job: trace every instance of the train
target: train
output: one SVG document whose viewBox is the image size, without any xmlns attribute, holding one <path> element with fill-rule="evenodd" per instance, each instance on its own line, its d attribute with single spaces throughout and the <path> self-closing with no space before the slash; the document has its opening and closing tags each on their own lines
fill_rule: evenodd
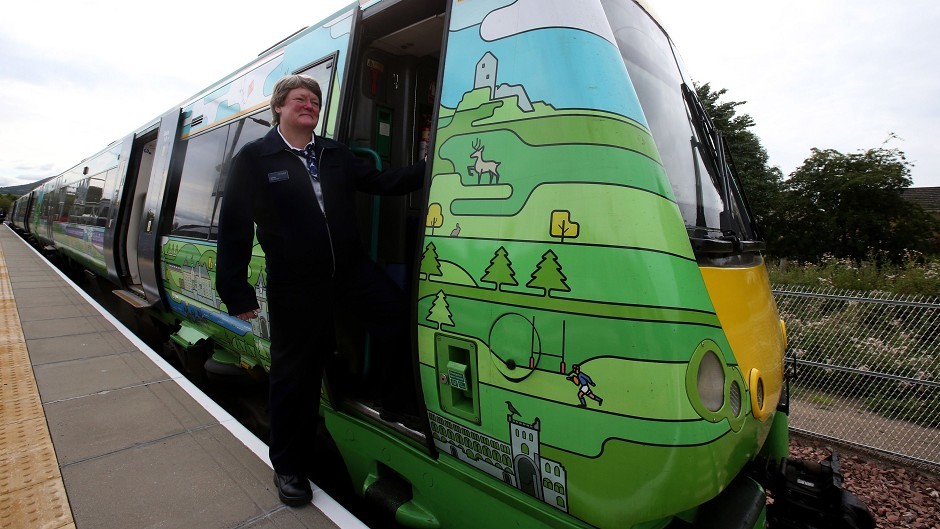
<svg viewBox="0 0 940 529">
<path fill-rule="evenodd" d="M 408 294 L 413 363 L 423 412 L 419 429 L 383 421 L 369 398 L 382 376 L 367 337 L 341 330 L 322 383 L 321 418 L 357 494 L 381 504 L 398 525 L 417 528 L 546 527 L 580 528 L 787 527 L 866 527 L 866 509 L 841 486 L 837 459 L 805 463 L 788 458 L 786 330 L 774 303 L 762 255 L 765 245 L 720 134 L 699 100 L 675 46 L 647 0 L 374 0 L 354 3 L 273 46 L 237 70 L 18 199 L 10 216 L 12 226 L 42 249 L 58 255 L 100 277 L 122 301 L 161 328 L 187 370 L 265 372 L 270 362 L 265 257 L 256 243 L 249 268 L 261 315 L 248 323 L 228 315 L 214 288 L 217 228 L 227 170 L 241 146 L 269 131 L 271 88 L 285 74 L 304 73 L 318 79 L 324 93 L 317 134 L 343 142 L 377 166 L 400 166 L 428 158 L 425 187 L 403 197 L 358 197 L 359 230 L 370 254 Z"/>
</svg>

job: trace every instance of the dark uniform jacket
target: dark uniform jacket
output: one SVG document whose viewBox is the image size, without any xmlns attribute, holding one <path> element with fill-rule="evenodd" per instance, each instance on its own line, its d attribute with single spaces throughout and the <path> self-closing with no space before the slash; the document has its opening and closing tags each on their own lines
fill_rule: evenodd
<svg viewBox="0 0 940 529">
<path fill-rule="evenodd" d="M 290 151 L 276 128 L 272 128 L 264 137 L 246 144 L 235 157 L 224 190 L 219 225 L 216 288 L 230 315 L 239 314 L 258 308 L 255 290 L 247 281 L 248 267 L 252 251 L 254 232 L 253 225 L 257 225 L 257 240 L 265 254 L 268 287 L 324 283 L 365 255 L 358 233 L 355 206 L 356 190 L 381 195 L 403 194 L 422 187 L 425 162 L 396 170 L 380 171 L 357 158 L 348 148 L 333 140 L 317 137 L 315 143 L 321 186 L 325 207 L 325 216 L 318 205 L 309 174 L 304 162 Z"/>
</svg>

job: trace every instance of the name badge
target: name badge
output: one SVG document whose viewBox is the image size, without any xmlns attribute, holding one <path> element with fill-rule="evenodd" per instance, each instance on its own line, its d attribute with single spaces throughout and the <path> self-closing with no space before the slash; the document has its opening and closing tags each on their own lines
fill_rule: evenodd
<svg viewBox="0 0 940 529">
<path fill-rule="evenodd" d="M 289 176 L 288 171 L 283 170 L 281 171 L 273 172 L 268 174 L 268 179 L 269 183 L 273 183 L 288 180 Z"/>
</svg>

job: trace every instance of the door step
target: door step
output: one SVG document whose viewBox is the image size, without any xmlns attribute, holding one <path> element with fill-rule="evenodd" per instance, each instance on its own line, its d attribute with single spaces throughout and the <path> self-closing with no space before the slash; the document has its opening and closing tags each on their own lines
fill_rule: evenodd
<svg viewBox="0 0 940 529">
<path fill-rule="evenodd" d="M 117 297 L 129 304 L 136 309 L 143 309 L 152 307 L 153 304 L 134 291 L 123 289 L 125 290 L 117 289 L 112 291 Z"/>
</svg>

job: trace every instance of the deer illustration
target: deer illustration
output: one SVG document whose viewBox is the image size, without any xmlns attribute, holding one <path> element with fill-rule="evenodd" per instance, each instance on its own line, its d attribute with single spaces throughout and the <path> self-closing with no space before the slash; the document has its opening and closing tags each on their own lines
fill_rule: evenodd
<svg viewBox="0 0 940 529">
<path fill-rule="evenodd" d="M 474 165 L 467 167 L 468 175 L 472 175 L 474 171 L 478 176 L 478 186 L 484 173 L 489 173 L 489 183 L 493 185 L 494 181 L 498 184 L 499 178 L 499 174 L 497 170 L 501 162 L 483 160 L 483 154 L 484 146 L 480 140 L 476 140 L 472 145 L 474 152 L 469 156 L 476 160 Z"/>
</svg>

